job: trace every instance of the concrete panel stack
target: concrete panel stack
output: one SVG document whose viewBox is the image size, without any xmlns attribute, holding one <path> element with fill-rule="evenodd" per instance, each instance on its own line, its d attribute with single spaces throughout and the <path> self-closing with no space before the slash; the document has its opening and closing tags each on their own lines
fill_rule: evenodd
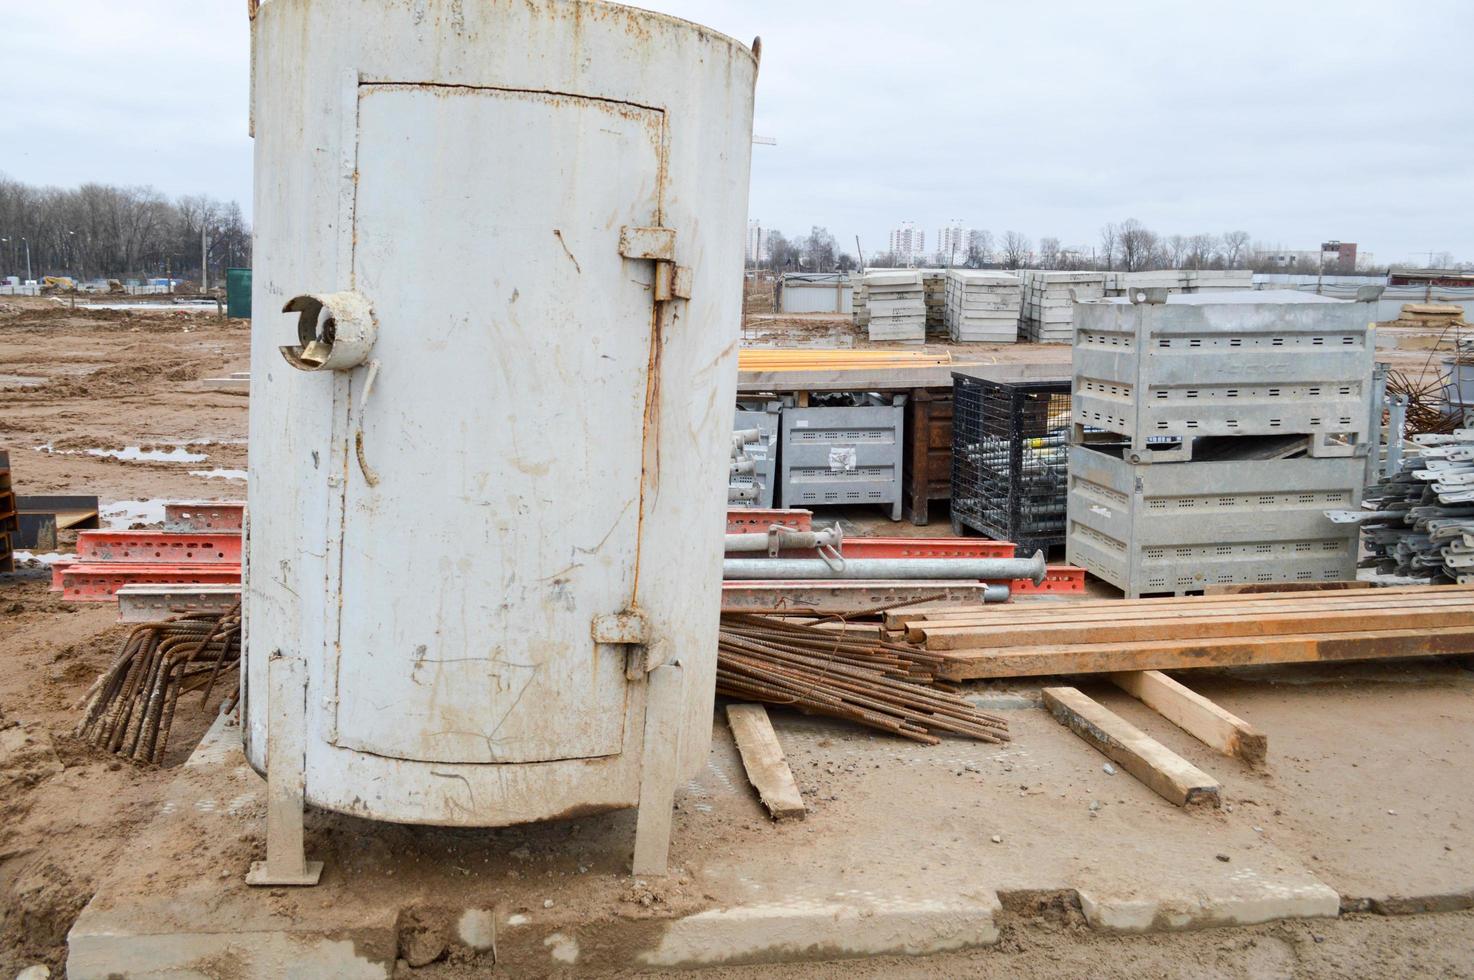
<svg viewBox="0 0 1474 980">
<path fill-rule="evenodd" d="M 915 270 L 872 270 L 865 273 L 866 307 L 869 315 L 868 336 L 871 341 L 895 341 L 921 343 L 925 340 L 926 312 L 921 273 Z"/>
<path fill-rule="evenodd" d="M 1249 290 L 1253 288 L 1253 273 L 1249 270 L 1201 270 L 1180 269 L 1134 272 L 1105 272 L 1105 293 L 1106 297 L 1125 296 L 1128 290 L 1149 288 L 1164 289 L 1171 293 L 1193 293 L 1209 291 Z"/>
<path fill-rule="evenodd" d="M 1021 270 L 1024 291 L 1022 317 L 1025 340 L 1042 343 L 1071 343 L 1073 338 L 1073 310 L 1072 289 L 1076 300 L 1083 302 L 1102 298 L 1105 294 L 1106 272 L 1069 272 L 1038 270 Z"/>
<path fill-rule="evenodd" d="M 863 272 L 854 276 L 852 280 L 852 295 L 851 300 L 854 325 L 859 328 L 868 328 L 869 323 L 868 292 Z"/>
<path fill-rule="evenodd" d="M 1022 284 L 1018 277 L 1005 272 L 988 270 L 955 270 L 950 270 L 946 285 L 945 321 L 948 335 L 953 341 L 972 342 L 1012 343 L 1017 340 L 1022 299 Z"/>
<path fill-rule="evenodd" d="M 943 336 L 947 334 L 945 315 L 946 292 L 949 270 L 943 269 L 921 269 L 926 312 L 926 332 L 928 336 Z"/>
<path fill-rule="evenodd" d="M 1373 425 L 1373 311 L 1366 305 L 1289 291 L 1174 294 L 1155 291 L 1140 302 L 1121 297 L 1076 306 L 1067 542 L 1069 560 L 1135 597 L 1145 593 L 1194 591 L 1213 584 L 1344 580 L 1355 577 L 1356 539 L 1351 526 L 1333 522 L 1324 511 L 1359 507 L 1369 447 L 1379 429 Z"/>
</svg>

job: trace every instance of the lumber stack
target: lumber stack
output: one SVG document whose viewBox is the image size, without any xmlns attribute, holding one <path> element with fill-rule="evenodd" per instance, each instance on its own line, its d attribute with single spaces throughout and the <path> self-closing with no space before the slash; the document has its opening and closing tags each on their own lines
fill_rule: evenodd
<svg viewBox="0 0 1474 980">
<path fill-rule="evenodd" d="M 947 352 L 823 348 L 749 348 L 739 351 L 739 371 L 756 372 L 864 370 L 942 366 L 952 363 L 952 354 Z"/>
<path fill-rule="evenodd" d="M 950 680 L 1374 659 L 1474 653 L 1474 586 L 1437 585 L 1311 593 L 1295 592 L 987 606 L 920 611 L 897 610 L 885 614 L 886 636 L 892 641 L 904 638 L 943 658 L 937 674 Z"/>
</svg>

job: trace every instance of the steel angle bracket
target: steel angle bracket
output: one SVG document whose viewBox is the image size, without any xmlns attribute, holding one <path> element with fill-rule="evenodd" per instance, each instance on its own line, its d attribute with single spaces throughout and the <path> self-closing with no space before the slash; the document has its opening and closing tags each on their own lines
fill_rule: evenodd
<svg viewBox="0 0 1474 980">
<path fill-rule="evenodd" d="M 646 616 L 638 609 L 629 609 L 617 613 L 597 616 L 592 620 L 591 635 L 595 643 L 626 647 L 626 679 L 632 681 L 641 680 L 652 671 L 664 663 L 663 644 L 653 639 L 653 632 Z"/>
</svg>

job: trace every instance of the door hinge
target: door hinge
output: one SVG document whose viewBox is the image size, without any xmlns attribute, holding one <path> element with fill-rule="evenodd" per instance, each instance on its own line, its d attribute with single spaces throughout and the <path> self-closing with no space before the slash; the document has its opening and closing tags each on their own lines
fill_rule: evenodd
<svg viewBox="0 0 1474 980">
<path fill-rule="evenodd" d="M 626 647 L 626 678 L 633 681 L 642 679 L 662 661 L 652 653 L 651 629 L 648 619 L 639 610 L 626 610 L 618 613 L 597 616 L 592 620 L 591 635 L 595 643 Z"/>
<path fill-rule="evenodd" d="M 692 273 L 690 268 L 677 265 L 675 257 L 676 234 L 673 228 L 625 226 L 620 229 L 619 252 L 625 258 L 655 262 L 655 274 L 653 292 L 655 301 L 660 302 L 690 298 Z"/>
</svg>

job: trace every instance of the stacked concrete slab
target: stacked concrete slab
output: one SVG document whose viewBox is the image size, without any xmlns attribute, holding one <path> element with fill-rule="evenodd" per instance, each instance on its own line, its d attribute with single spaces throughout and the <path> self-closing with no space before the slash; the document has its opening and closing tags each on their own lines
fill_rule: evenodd
<svg viewBox="0 0 1474 980">
<path fill-rule="evenodd" d="M 944 336 L 947 332 L 945 313 L 945 301 L 949 270 L 943 269 L 921 269 L 926 312 L 926 331 L 927 335 Z"/>
<path fill-rule="evenodd" d="M 865 273 L 863 280 L 866 292 L 865 304 L 868 315 L 868 337 L 873 341 L 896 341 L 921 343 L 925 340 L 926 312 L 921 272 L 914 270 L 873 270 Z"/>
<path fill-rule="evenodd" d="M 1251 270 L 1204 270 L 1177 269 L 1134 272 L 1105 272 L 1105 296 L 1123 296 L 1131 289 L 1164 289 L 1171 293 L 1192 293 L 1208 291 L 1225 291 L 1253 289 L 1253 274 Z"/>
<path fill-rule="evenodd" d="M 950 270 L 946 283 L 945 321 L 948 335 L 953 341 L 972 342 L 1012 343 L 1017 340 L 1022 299 L 1022 282 L 1017 276 L 1005 272 L 989 270 L 955 270 Z"/>
<path fill-rule="evenodd" d="M 1290 291 L 1241 291 L 1168 294 L 1143 291 L 1076 306 L 1067 532 L 1068 559 L 1134 597 L 1146 593 L 1195 591 L 1214 584 L 1345 580 L 1355 577 L 1356 537 L 1324 511 L 1359 507 L 1367 453 L 1378 429 L 1372 420 L 1373 312 L 1367 305 Z"/>
<path fill-rule="evenodd" d="M 1073 303 L 1101 299 L 1105 294 L 1106 272 L 1070 272 L 1039 270 L 1021 270 L 1023 289 L 1022 321 L 1024 337 L 1032 342 L 1045 343 L 1071 343 L 1073 339 Z"/>
<path fill-rule="evenodd" d="M 852 313 L 855 326 L 861 328 L 868 328 L 869 321 L 868 298 L 864 275 L 860 273 L 852 277 Z"/>
</svg>

